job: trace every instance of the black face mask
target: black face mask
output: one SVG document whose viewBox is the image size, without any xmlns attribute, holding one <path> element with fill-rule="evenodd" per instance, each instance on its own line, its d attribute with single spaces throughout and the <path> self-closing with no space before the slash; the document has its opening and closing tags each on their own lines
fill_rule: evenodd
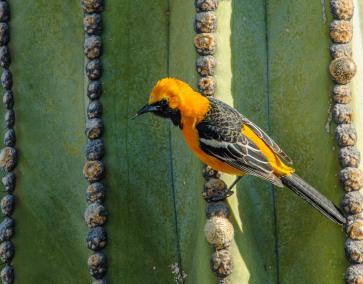
<svg viewBox="0 0 363 284">
<path fill-rule="evenodd" d="M 161 101 L 154 103 L 150 105 L 148 104 L 141 108 L 136 115 L 137 116 L 141 115 L 145 113 L 150 112 L 160 117 L 167 118 L 171 119 L 171 120 L 175 126 L 179 126 L 180 129 L 182 129 L 181 119 L 181 115 L 180 110 L 170 108 L 167 100 L 161 100 Z"/>
</svg>

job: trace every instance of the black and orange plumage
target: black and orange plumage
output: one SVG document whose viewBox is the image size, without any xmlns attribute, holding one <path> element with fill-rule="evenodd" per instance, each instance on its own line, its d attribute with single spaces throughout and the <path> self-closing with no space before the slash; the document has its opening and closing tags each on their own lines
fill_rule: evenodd
<svg viewBox="0 0 363 284">
<path fill-rule="evenodd" d="M 286 164 L 293 164 L 288 156 L 264 131 L 233 108 L 223 102 L 211 97 L 205 97 L 191 88 L 188 84 L 173 78 L 166 78 L 159 81 L 150 94 L 149 103 L 142 108 L 136 115 L 140 115 L 149 112 L 162 117 L 171 119 L 173 123 L 181 129 L 186 142 L 199 159 L 216 170 L 241 177 L 247 174 L 259 177 L 268 181 L 282 188 L 284 185 L 301 197 L 327 217 L 338 224 L 346 224 L 346 219 L 337 207 L 329 200 L 296 174 L 294 169 Z"/>
</svg>

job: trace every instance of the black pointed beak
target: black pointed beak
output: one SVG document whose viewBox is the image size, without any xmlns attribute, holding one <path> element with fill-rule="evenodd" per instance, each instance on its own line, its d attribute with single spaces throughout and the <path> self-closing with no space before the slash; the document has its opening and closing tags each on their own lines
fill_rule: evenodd
<svg viewBox="0 0 363 284">
<path fill-rule="evenodd" d="M 160 111 L 160 105 L 151 104 L 153 105 L 146 104 L 148 105 L 146 105 L 139 110 L 134 117 L 131 118 L 134 119 L 139 116 L 146 113 L 151 112 L 155 112 Z"/>
</svg>

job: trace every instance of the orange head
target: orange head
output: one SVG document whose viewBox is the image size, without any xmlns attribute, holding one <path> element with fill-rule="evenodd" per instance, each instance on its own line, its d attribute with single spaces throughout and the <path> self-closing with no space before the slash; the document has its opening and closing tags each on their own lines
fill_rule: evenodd
<svg viewBox="0 0 363 284">
<path fill-rule="evenodd" d="M 173 78 L 165 78 L 157 82 L 150 95 L 148 104 L 141 108 L 137 114 L 137 116 L 148 112 L 152 112 L 156 115 L 166 118 L 170 118 L 175 125 L 179 125 L 181 128 L 181 120 L 187 117 L 194 118 L 198 121 L 202 120 L 204 116 L 209 109 L 209 101 L 199 93 L 194 91 L 187 83 Z"/>
</svg>

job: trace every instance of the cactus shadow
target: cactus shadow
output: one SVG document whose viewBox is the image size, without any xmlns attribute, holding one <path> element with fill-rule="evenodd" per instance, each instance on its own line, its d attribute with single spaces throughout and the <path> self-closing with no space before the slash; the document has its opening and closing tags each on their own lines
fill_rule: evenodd
<svg viewBox="0 0 363 284">
<path fill-rule="evenodd" d="M 261 181 L 254 177 L 244 177 L 245 180 L 239 184 L 235 190 L 235 196 L 232 202 L 233 211 L 231 215 L 231 220 L 235 229 L 235 244 L 238 254 L 233 256 L 236 266 L 243 265 L 245 269 L 238 269 L 238 273 L 244 273 L 242 276 L 246 283 L 256 284 L 259 283 L 277 283 L 277 268 L 275 226 L 271 187 L 268 183 Z M 234 277 L 241 277 L 240 275 L 234 275 Z"/>
</svg>

